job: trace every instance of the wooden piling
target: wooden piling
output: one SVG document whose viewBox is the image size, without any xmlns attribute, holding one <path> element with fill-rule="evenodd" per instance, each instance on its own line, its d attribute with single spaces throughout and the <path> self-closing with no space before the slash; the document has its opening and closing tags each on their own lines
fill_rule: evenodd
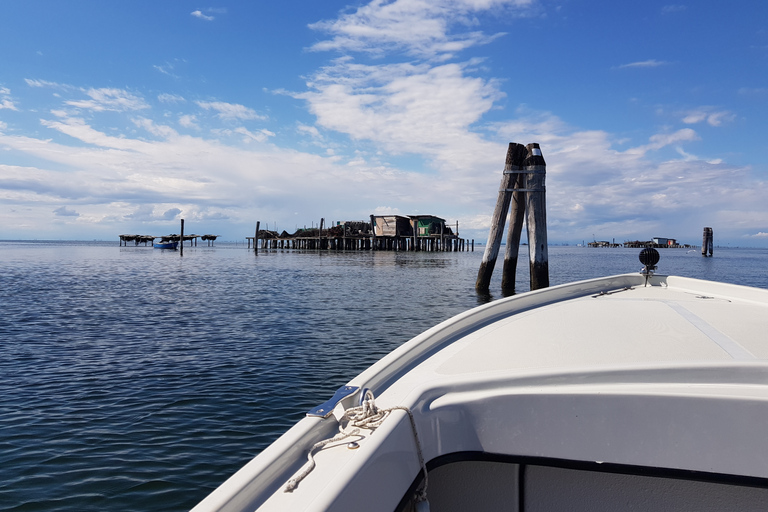
<svg viewBox="0 0 768 512">
<path fill-rule="evenodd" d="M 376 234 L 376 229 L 375 231 L 376 225 L 375 217 L 372 213 L 370 216 L 371 228 L 372 242 L 371 246 L 371 250 L 375 250 L 376 248 L 377 239 Z"/>
<path fill-rule="evenodd" d="M 184 219 L 181 219 L 180 232 L 180 256 L 183 256 L 183 249 L 184 229 Z"/>
<path fill-rule="evenodd" d="M 527 225 L 530 263 L 530 290 L 534 290 L 549 287 L 548 257 L 548 250 L 546 216 L 545 184 L 546 164 L 538 143 L 527 144 L 528 155 L 524 162 L 525 178 Z"/>
<path fill-rule="evenodd" d="M 703 235 L 701 251 L 702 256 L 713 256 L 713 229 L 710 227 L 705 227 L 703 230 Z"/>
<path fill-rule="evenodd" d="M 520 144 L 510 143 L 507 151 L 504 173 L 502 177 L 496 205 L 491 222 L 489 237 L 478 274 L 475 287 L 479 293 L 488 293 L 490 282 L 501 243 L 507 213 L 512 196 L 511 185 L 515 175 L 507 172 L 515 169 L 514 158 Z"/>
<path fill-rule="evenodd" d="M 512 175 L 512 197 L 510 205 L 509 222 L 503 267 L 502 280 L 502 294 L 506 296 L 514 294 L 516 282 L 516 271 L 526 204 L 525 179 L 522 168 L 528 153 L 526 146 L 517 145 L 513 159 L 513 165 L 508 172 Z"/>
<path fill-rule="evenodd" d="M 260 221 L 257 221 L 255 233 L 254 238 L 254 250 L 255 254 L 258 254 L 258 237 L 260 225 Z"/>
</svg>

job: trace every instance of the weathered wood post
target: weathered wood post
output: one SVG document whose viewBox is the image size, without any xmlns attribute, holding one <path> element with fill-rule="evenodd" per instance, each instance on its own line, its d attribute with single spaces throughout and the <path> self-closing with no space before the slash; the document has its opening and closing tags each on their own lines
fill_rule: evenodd
<svg viewBox="0 0 768 512">
<path fill-rule="evenodd" d="M 323 245 L 322 232 L 324 225 L 324 218 L 321 218 L 318 234 L 318 250 L 319 250 L 323 249 Z"/>
<path fill-rule="evenodd" d="M 258 254 L 258 238 L 260 225 L 260 221 L 257 221 L 255 233 L 254 238 L 254 250 L 255 254 Z"/>
<path fill-rule="evenodd" d="M 514 158 L 520 144 L 510 143 L 507 151 L 504 173 L 502 177 L 496 205 L 493 214 L 488 239 L 475 285 L 477 291 L 481 293 L 488 293 L 490 282 L 501 243 L 507 213 L 512 195 L 511 184 L 515 175 L 507 172 L 515 169 Z"/>
<path fill-rule="evenodd" d="M 710 227 L 705 227 L 703 230 L 703 237 L 701 251 L 702 256 L 713 256 L 713 229 Z"/>
<path fill-rule="evenodd" d="M 513 164 L 509 170 L 504 172 L 511 174 L 512 194 L 509 217 L 509 222 L 503 267 L 502 282 L 502 292 L 505 296 L 514 294 L 516 282 L 516 273 L 522 229 L 526 206 L 525 177 L 523 168 L 528 152 L 526 146 L 518 145 L 513 156 Z"/>
<path fill-rule="evenodd" d="M 184 233 L 184 219 L 181 219 L 180 232 L 180 256 L 183 256 L 183 249 L 184 243 L 183 245 Z"/>
<path fill-rule="evenodd" d="M 527 225 L 530 263 L 530 290 L 534 290 L 549 287 L 548 254 L 545 189 L 546 164 L 538 143 L 527 144 L 528 155 L 524 162 L 525 177 Z"/>
<path fill-rule="evenodd" d="M 370 216 L 371 227 L 372 241 L 371 250 L 376 250 L 377 239 L 376 234 L 376 224 L 375 217 L 372 213 Z"/>
</svg>

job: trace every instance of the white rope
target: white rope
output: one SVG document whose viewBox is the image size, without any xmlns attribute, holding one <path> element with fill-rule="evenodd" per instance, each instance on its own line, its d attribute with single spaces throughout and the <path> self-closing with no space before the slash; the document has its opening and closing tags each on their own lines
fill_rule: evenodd
<svg viewBox="0 0 768 512">
<path fill-rule="evenodd" d="M 308 461 L 286 484 L 283 492 L 291 492 L 296 489 L 301 481 L 312 472 L 315 467 L 314 454 L 325 446 L 360 434 L 361 429 L 374 430 L 380 426 L 393 410 L 404 410 L 408 415 L 416 444 L 418 458 L 424 477 L 423 483 L 416 494 L 416 502 L 425 501 L 428 479 L 428 475 L 416 426 L 415 419 L 409 408 L 402 406 L 396 406 L 385 409 L 378 409 L 375 404 L 375 400 L 372 391 L 367 390 L 361 405 L 346 410 L 339 424 L 339 433 L 331 438 L 318 442 L 311 447 L 308 453 Z"/>
</svg>

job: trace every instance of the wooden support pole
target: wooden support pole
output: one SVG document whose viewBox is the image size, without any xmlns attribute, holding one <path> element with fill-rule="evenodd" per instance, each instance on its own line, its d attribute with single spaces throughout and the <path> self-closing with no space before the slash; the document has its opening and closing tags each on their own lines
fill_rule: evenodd
<svg viewBox="0 0 768 512">
<path fill-rule="evenodd" d="M 480 293 L 488 293 L 490 282 L 500 247 L 504 229 L 505 221 L 512 195 L 511 188 L 515 174 L 508 174 L 507 171 L 512 171 L 516 167 L 514 159 L 521 145 L 516 143 L 510 143 L 507 152 L 504 173 L 502 177 L 495 208 L 493 214 L 488 239 L 477 278 L 475 288 Z"/>
<path fill-rule="evenodd" d="M 538 143 L 527 144 L 528 155 L 524 163 L 525 177 L 527 226 L 530 263 L 530 290 L 534 290 L 549 287 L 548 257 L 548 249 L 546 215 L 545 184 L 546 164 Z"/>
<path fill-rule="evenodd" d="M 371 228 L 372 242 L 371 246 L 371 250 L 376 250 L 376 241 L 377 243 L 376 236 L 376 230 L 375 232 L 376 224 L 375 217 L 372 213 L 370 216 Z"/>
<path fill-rule="evenodd" d="M 180 232 L 180 256 L 183 256 L 183 249 L 184 229 L 184 219 L 181 219 Z"/>
<path fill-rule="evenodd" d="M 513 160 L 513 166 L 510 172 L 512 176 L 513 191 L 510 205 L 509 222 L 503 267 L 502 280 L 501 286 L 503 295 L 507 296 L 515 293 L 516 279 L 516 273 L 523 222 L 525 214 L 525 202 L 526 194 L 523 190 L 525 186 L 525 176 L 522 171 L 528 152 L 526 146 L 518 145 Z"/>
<path fill-rule="evenodd" d="M 702 256 L 713 256 L 713 229 L 710 227 L 705 227 L 703 230 L 703 235 L 701 251 Z"/>
<path fill-rule="evenodd" d="M 258 238 L 260 225 L 260 221 L 257 221 L 255 233 L 254 238 L 254 250 L 255 254 L 258 254 Z"/>
</svg>

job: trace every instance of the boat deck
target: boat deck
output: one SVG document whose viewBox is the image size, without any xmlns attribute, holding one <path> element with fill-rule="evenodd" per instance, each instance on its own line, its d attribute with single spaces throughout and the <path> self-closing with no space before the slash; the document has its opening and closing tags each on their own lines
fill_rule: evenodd
<svg viewBox="0 0 768 512">
<path fill-rule="evenodd" d="M 407 407 L 413 414 L 420 440 L 417 444 L 406 412 L 397 409 L 374 431 L 363 431 L 354 439 L 359 449 L 346 449 L 347 440 L 330 444 L 315 454 L 317 467 L 289 494 L 279 489 L 301 468 L 312 445 L 339 432 L 336 418 L 305 418 L 212 495 L 200 510 L 238 510 L 236 502 L 265 510 L 351 510 L 366 496 L 366 510 L 406 510 L 414 504 L 405 499 L 420 481 L 419 449 L 437 481 L 436 502 L 449 503 L 451 471 L 442 470 L 448 480 L 438 478 L 441 466 L 454 460 L 501 462 L 505 469 L 495 469 L 514 481 L 504 499 L 519 499 L 526 484 L 516 476 L 529 466 L 532 474 L 545 474 L 547 467 L 585 470 L 585 474 L 563 473 L 566 487 L 574 481 L 596 481 L 590 475 L 606 471 L 643 475 L 670 472 L 675 478 L 744 484 L 761 492 L 743 491 L 744 505 L 768 501 L 768 445 L 762 428 L 768 421 L 768 291 L 683 278 L 653 276 L 646 287 L 645 276 L 630 274 L 549 288 L 500 300 L 457 316 L 412 339 L 352 380 L 349 386 L 372 390 L 379 408 Z M 686 484 L 671 502 L 705 495 Z M 357 405 L 359 393 L 342 400 L 334 412 Z M 511 510 L 546 510 L 520 501 Z M 630 486 L 640 490 L 643 484 L 633 480 Z"/>
</svg>

